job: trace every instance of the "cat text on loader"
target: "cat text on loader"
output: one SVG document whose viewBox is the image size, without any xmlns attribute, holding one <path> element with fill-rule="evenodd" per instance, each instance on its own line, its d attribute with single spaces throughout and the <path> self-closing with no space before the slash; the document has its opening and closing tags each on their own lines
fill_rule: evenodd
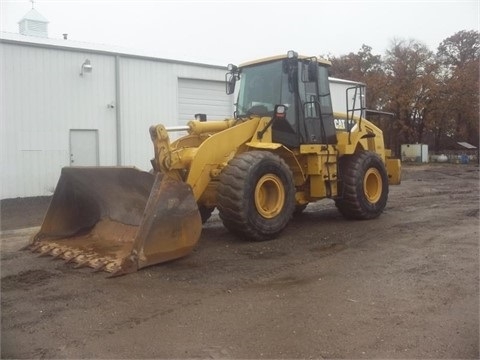
<svg viewBox="0 0 480 360">
<path fill-rule="evenodd" d="M 117 275 L 125 274 L 147 266 L 175 259 L 187 255 L 198 241 L 202 225 L 216 208 L 225 227 L 240 238 L 260 241 L 275 238 L 285 228 L 295 212 L 301 212 L 308 203 L 330 197 L 344 216 L 350 219 L 370 219 L 378 217 L 386 205 L 389 185 L 400 183 L 400 160 L 391 158 L 391 150 L 385 149 L 382 131 L 350 108 L 343 114 L 333 113 L 330 94 L 327 68 L 330 63 L 313 57 L 303 57 L 290 50 L 286 55 L 250 62 L 238 67 L 229 64 L 226 80 L 227 93 L 232 94 L 237 85 L 238 97 L 234 117 L 223 121 L 190 121 L 185 128 L 189 133 L 173 142 L 169 140 L 168 129 L 162 125 L 152 126 L 149 131 L 154 146 L 153 173 L 122 167 L 64 168 L 40 231 L 33 238 L 29 246 L 32 250 Z"/>
</svg>

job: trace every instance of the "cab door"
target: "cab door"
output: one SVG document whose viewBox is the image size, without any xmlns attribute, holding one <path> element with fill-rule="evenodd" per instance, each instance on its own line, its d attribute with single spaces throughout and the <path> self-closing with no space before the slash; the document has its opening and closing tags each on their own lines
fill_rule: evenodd
<svg viewBox="0 0 480 360">
<path fill-rule="evenodd" d="M 299 121 L 304 124 L 305 131 L 304 144 L 333 144 L 337 143 L 334 121 L 328 78 L 328 72 L 326 67 L 321 65 L 314 59 L 300 62 L 300 67 L 298 83 L 299 101 Z"/>
</svg>

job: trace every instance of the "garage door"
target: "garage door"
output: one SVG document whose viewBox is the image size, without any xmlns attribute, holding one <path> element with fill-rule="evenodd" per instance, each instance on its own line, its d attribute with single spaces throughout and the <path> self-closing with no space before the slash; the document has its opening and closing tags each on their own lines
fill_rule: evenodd
<svg viewBox="0 0 480 360">
<path fill-rule="evenodd" d="M 233 96 L 225 94 L 225 82 L 190 79 L 185 79 L 181 78 L 178 83 L 179 93 L 179 125 L 186 125 L 186 123 L 194 118 L 194 114 L 202 113 L 207 115 L 207 120 L 222 120 L 233 115 Z"/>
</svg>

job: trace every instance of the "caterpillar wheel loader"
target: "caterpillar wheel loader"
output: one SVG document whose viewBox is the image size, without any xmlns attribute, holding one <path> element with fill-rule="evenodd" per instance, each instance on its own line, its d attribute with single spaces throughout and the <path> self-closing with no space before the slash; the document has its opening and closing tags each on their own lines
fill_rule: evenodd
<svg viewBox="0 0 480 360">
<path fill-rule="evenodd" d="M 229 64 L 225 81 L 227 94 L 238 94 L 234 117 L 221 121 L 205 121 L 205 115 L 184 127 L 188 134 L 171 142 L 167 131 L 180 129 L 156 125 L 149 129 L 154 150 L 153 171 L 147 172 L 125 167 L 68 167 L 63 169 L 42 226 L 29 245 L 31 250 L 110 273 L 114 276 L 130 273 L 147 266 L 179 258 L 190 253 L 200 237 L 202 225 L 216 208 L 225 227 L 239 237 L 256 241 L 272 239 L 278 236 L 287 225 L 295 212 L 300 212 L 311 202 L 330 197 L 340 212 L 348 219 L 370 219 L 379 217 L 386 205 L 389 185 L 400 184 L 401 170 L 400 161 L 391 157 L 391 151 L 385 148 L 382 131 L 353 109 L 347 109 L 345 114 L 333 113 L 328 78 L 328 62 L 314 57 L 306 57 L 290 51 L 285 55 L 250 62 L 237 67 Z"/>
</svg>

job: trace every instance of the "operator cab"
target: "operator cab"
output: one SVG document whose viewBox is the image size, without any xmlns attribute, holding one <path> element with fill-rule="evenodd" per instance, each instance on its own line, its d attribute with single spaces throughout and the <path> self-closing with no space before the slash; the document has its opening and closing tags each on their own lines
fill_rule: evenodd
<svg viewBox="0 0 480 360">
<path fill-rule="evenodd" d="M 272 120 L 272 140 L 288 147 L 297 147 L 301 144 L 335 144 L 337 140 L 336 136 L 328 76 L 328 70 L 329 62 L 312 57 L 299 57 L 294 51 L 289 51 L 287 55 L 274 57 L 244 64 L 239 67 L 229 65 L 226 77 L 226 86 L 227 94 L 232 94 L 235 89 L 236 80 L 240 80 L 235 114 L 235 118 L 248 118 L 254 116 L 264 116 L 273 117 L 276 105 L 286 105 L 286 116 Z"/>
</svg>

